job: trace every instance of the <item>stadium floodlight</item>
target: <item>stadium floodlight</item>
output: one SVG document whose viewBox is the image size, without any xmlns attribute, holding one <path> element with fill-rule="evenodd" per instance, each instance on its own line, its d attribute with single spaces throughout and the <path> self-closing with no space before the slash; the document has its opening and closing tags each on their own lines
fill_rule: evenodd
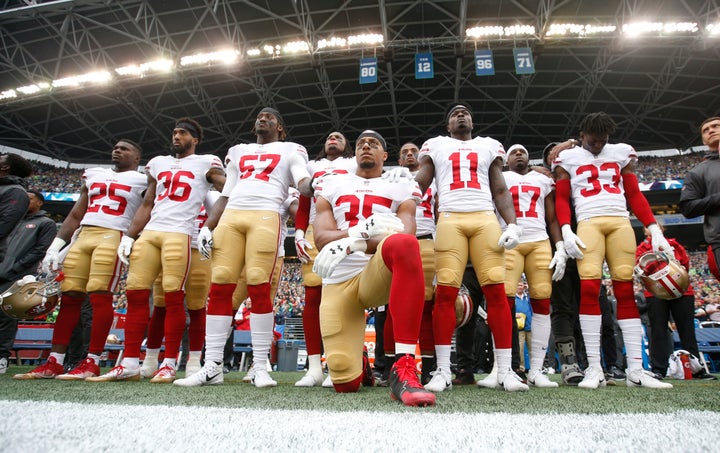
<svg viewBox="0 0 720 453">
<path fill-rule="evenodd" d="M 168 59 L 160 59 L 148 62 L 137 65 L 133 64 L 114 69 L 116 73 L 121 76 L 143 76 L 149 72 L 170 72 L 173 68 L 173 62 Z"/>
<path fill-rule="evenodd" d="M 636 22 L 636 23 L 623 24 L 623 33 L 630 37 L 635 37 L 646 34 L 655 33 L 653 34 L 666 33 L 694 33 L 698 31 L 697 23 L 693 22 L 679 22 L 675 23 L 671 22 L 666 23 L 660 22 Z"/>
<path fill-rule="evenodd" d="M 285 44 L 282 48 L 283 52 L 292 54 L 293 53 L 309 52 L 309 44 L 305 41 L 292 41 Z"/>
<path fill-rule="evenodd" d="M 344 47 L 348 44 L 348 40 L 344 38 L 337 37 L 333 37 L 328 39 L 322 39 L 318 41 L 318 49 L 333 48 L 340 48 Z"/>
<path fill-rule="evenodd" d="M 535 34 L 535 27 L 530 25 L 518 24 L 504 27 L 502 26 L 490 26 L 474 27 L 466 29 L 466 36 L 474 39 L 498 37 L 498 38 L 504 36 L 509 37 L 526 36 Z"/>
<path fill-rule="evenodd" d="M 185 56 L 181 58 L 180 63 L 181 66 L 199 65 L 214 63 L 232 64 L 236 62 L 239 56 L 239 51 L 232 49 L 226 49 L 208 53 L 201 53 Z"/>
<path fill-rule="evenodd" d="M 382 44 L 384 40 L 382 35 L 378 34 L 361 34 L 359 35 L 352 35 L 347 38 L 347 44 L 352 46 L 353 45 L 367 45 Z"/>
<path fill-rule="evenodd" d="M 547 37 L 568 36 L 578 36 L 582 37 L 594 35 L 614 33 L 617 27 L 613 25 L 600 25 L 565 23 L 556 23 L 549 26 L 545 36 Z"/>
<path fill-rule="evenodd" d="M 246 51 L 246 54 L 251 57 L 253 57 L 257 56 L 261 54 L 261 50 L 257 48 L 253 48 Z"/>
<path fill-rule="evenodd" d="M 5 100 L 15 98 L 17 97 L 17 94 L 15 90 L 11 89 L 0 92 L 0 100 Z"/>
<path fill-rule="evenodd" d="M 59 88 L 57 87 L 78 86 L 91 83 L 97 84 L 106 83 L 112 79 L 111 73 L 107 71 L 97 71 L 77 76 L 72 76 L 60 79 L 52 80 L 52 87 Z"/>
<path fill-rule="evenodd" d="M 720 23 L 715 23 L 717 24 L 709 24 L 706 26 L 706 30 L 709 36 L 713 37 L 717 37 L 720 36 Z"/>
<path fill-rule="evenodd" d="M 35 94 L 36 93 L 45 90 L 49 90 L 52 86 L 48 83 L 39 83 L 37 84 L 33 84 L 17 88 L 17 92 L 18 91 L 25 95 Z"/>
</svg>

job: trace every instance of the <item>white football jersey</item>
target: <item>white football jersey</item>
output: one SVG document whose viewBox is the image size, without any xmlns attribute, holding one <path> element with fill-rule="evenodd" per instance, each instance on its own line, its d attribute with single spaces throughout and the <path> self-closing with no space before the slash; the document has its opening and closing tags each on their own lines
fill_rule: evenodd
<svg viewBox="0 0 720 453">
<path fill-rule="evenodd" d="M 531 171 L 524 175 L 511 171 L 504 171 L 503 175 L 507 186 L 512 196 L 515 210 L 517 224 L 522 227 L 521 243 L 540 241 L 547 239 L 545 199 L 554 189 L 554 180 L 536 171 Z M 504 231 L 506 224 L 500 219 Z"/>
<path fill-rule="evenodd" d="M 257 211 L 264 210 L 279 212 L 288 196 L 288 187 L 294 183 L 291 167 L 294 160 L 298 154 L 307 165 L 308 158 L 306 149 L 301 145 L 291 142 L 274 142 L 266 144 L 259 144 L 255 143 L 235 145 L 229 149 L 225 162 L 227 167 L 234 166 L 238 171 L 238 179 L 230 194 L 227 206 L 228 209 Z"/>
<path fill-rule="evenodd" d="M 357 167 L 357 162 L 356 158 L 338 157 L 333 160 L 329 160 L 326 158 L 319 160 L 313 160 L 308 163 L 308 171 L 312 178 L 320 178 L 329 173 L 341 174 L 352 173 L 356 173 Z M 309 216 L 309 224 L 311 225 L 314 221 L 316 213 L 315 202 L 314 197 L 311 201 Z"/>
<path fill-rule="evenodd" d="M 147 176 L 137 171 L 116 172 L 111 169 L 98 167 L 86 169 L 82 176 L 83 183 L 88 188 L 88 206 L 80 224 L 101 227 L 126 232 L 136 211 L 142 202 L 143 194 L 147 187 Z"/>
<path fill-rule="evenodd" d="M 563 151 L 557 156 L 552 165 L 553 170 L 559 166 L 568 172 L 570 176 L 572 198 L 578 222 L 579 221 L 598 216 L 614 216 L 629 217 L 621 174 L 621 170 L 630 163 L 637 160 L 637 153 L 630 145 L 619 143 L 617 144 L 607 144 L 597 156 L 581 147 L 576 147 Z"/>
<path fill-rule="evenodd" d="M 436 230 L 435 212 L 435 208 L 437 189 L 434 178 L 430 185 L 423 195 L 416 208 L 416 236 L 419 236 L 434 235 Z M 417 174 L 416 171 L 413 176 Z"/>
<path fill-rule="evenodd" d="M 191 236 L 195 228 L 195 222 L 206 195 L 212 185 L 207 179 L 208 172 L 214 168 L 223 169 L 222 163 L 218 157 L 213 155 L 199 155 L 193 154 L 179 159 L 173 156 L 159 156 L 150 160 L 146 167 L 146 173 L 153 177 L 157 182 L 155 200 L 150 219 L 144 229 L 155 231 L 184 233 Z"/>
<path fill-rule="evenodd" d="M 191 242 L 191 248 L 197 249 L 197 238 L 199 232 L 205 224 L 208 218 L 209 212 L 220 197 L 220 192 L 212 190 L 209 190 L 206 195 L 201 207 L 199 215 L 195 218 L 195 228 L 192 235 Z"/>
<path fill-rule="evenodd" d="M 324 198 L 331 204 L 338 230 L 346 230 L 360 221 L 368 218 L 375 213 L 395 213 L 400 205 L 407 200 L 412 200 L 417 203 L 421 199 L 422 195 L 416 182 L 412 181 L 393 183 L 379 178 L 368 179 L 352 174 L 327 175 L 316 188 L 315 196 Z M 347 280 L 362 272 L 372 255 L 359 252 L 355 252 L 340 262 L 330 277 L 323 279 L 323 283 L 339 283 Z"/>
<path fill-rule="evenodd" d="M 281 229 L 281 233 L 278 246 L 278 258 L 285 257 L 285 248 L 284 244 L 288 233 L 288 228 L 287 223 L 290 216 L 290 206 L 300 198 L 300 192 L 293 187 L 290 187 L 288 196 L 282 205 L 280 215 Z"/>
<path fill-rule="evenodd" d="M 488 137 L 477 137 L 468 141 L 459 140 L 446 136 L 439 136 L 426 141 L 420 151 L 419 160 L 426 156 L 432 158 L 435 168 L 435 178 L 439 199 L 439 212 L 465 212 L 488 211 L 495 210 L 489 183 L 489 169 L 494 160 L 499 157 L 503 158 L 505 154 L 504 148 L 500 142 Z"/>
</svg>

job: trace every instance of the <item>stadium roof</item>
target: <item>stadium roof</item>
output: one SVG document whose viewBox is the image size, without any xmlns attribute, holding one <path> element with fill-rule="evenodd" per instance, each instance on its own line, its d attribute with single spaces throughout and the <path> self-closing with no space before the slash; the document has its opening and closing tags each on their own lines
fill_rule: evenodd
<svg viewBox="0 0 720 453">
<path fill-rule="evenodd" d="M 717 0 L 592 0 L 430 1 L 308 0 L 40 1 L 0 0 L 0 116 L 0 144 L 72 162 L 107 163 L 112 144 L 122 136 L 141 142 L 148 158 L 168 151 L 174 118 L 190 115 L 206 127 L 206 138 L 199 151 L 224 156 L 229 145 L 255 140 L 250 132 L 256 112 L 266 104 L 280 109 L 289 127 L 289 139 L 305 145 L 314 156 L 331 130 L 343 130 L 351 140 L 368 127 L 383 133 L 394 153 L 406 141 L 421 142 L 444 131 L 444 111 L 451 102 L 466 101 L 473 107 L 476 133 L 494 137 L 505 144 L 524 143 L 536 159 L 547 142 L 575 135 L 582 115 L 602 109 L 612 115 L 620 127 L 612 140 L 632 143 L 637 149 L 684 148 L 699 144 L 698 122 L 720 112 L 720 32 L 720 6 Z M 182 66 L 183 57 L 233 48 L 238 59 L 234 64 L 212 63 Z M 103 84 L 52 87 L 52 82 L 94 71 L 108 71 L 110 79 Z M 170 60 L 170 72 L 145 71 L 142 76 L 122 75 L 114 70 L 160 59 Z M 383 43 L 321 47 L 320 41 L 366 34 L 381 35 Z M 474 50 L 492 49 L 495 75 L 475 76 Z M 531 47 L 535 74 L 517 75 L 513 48 Z M 433 53 L 434 79 L 415 79 L 415 53 Z M 360 58 L 377 57 L 377 83 L 359 84 Z M 468 36 L 467 28 L 501 26 L 499 33 L 476 40 Z M 629 31 L 641 23 L 656 23 L 647 34 L 631 37 Z M 569 35 L 551 35 L 552 26 L 575 23 Z M 510 35 L 512 25 L 536 27 L 530 34 Z M 299 41 L 309 48 L 292 54 L 283 46 Z M 603 26 L 616 26 L 614 31 L 592 34 Z"/>
</svg>

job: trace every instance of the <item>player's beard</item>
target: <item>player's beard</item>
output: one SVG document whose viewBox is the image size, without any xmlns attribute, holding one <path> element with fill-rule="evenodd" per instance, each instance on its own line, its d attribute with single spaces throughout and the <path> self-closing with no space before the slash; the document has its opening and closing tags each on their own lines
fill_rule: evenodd
<svg viewBox="0 0 720 453">
<path fill-rule="evenodd" d="M 374 169 L 376 166 L 376 162 L 374 161 L 363 161 L 358 164 L 359 168 L 367 170 L 372 169 Z"/>
<path fill-rule="evenodd" d="M 177 144 L 172 144 L 171 149 L 172 152 L 176 154 L 183 154 L 191 149 L 192 144 L 188 142 L 184 143 Z"/>
</svg>

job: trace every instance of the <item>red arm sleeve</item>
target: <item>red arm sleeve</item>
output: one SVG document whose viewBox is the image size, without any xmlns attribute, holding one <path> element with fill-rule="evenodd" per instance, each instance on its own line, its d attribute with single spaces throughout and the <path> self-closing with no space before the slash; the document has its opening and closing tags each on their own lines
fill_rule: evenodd
<svg viewBox="0 0 720 453">
<path fill-rule="evenodd" d="M 303 195 L 301 195 L 298 204 L 298 208 L 295 219 L 295 228 L 300 230 L 307 231 L 309 223 L 309 215 L 311 202 L 310 198 Z"/>
<path fill-rule="evenodd" d="M 637 177 L 634 173 L 622 173 L 622 179 L 626 197 L 633 212 L 645 227 L 656 222 L 654 216 L 647 200 L 642 193 L 639 188 Z"/>
<path fill-rule="evenodd" d="M 556 181 L 556 213 L 558 221 L 561 227 L 564 225 L 571 223 L 571 213 L 570 202 L 571 188 L 569 179 L 560 179 Z"/>
</svg>

